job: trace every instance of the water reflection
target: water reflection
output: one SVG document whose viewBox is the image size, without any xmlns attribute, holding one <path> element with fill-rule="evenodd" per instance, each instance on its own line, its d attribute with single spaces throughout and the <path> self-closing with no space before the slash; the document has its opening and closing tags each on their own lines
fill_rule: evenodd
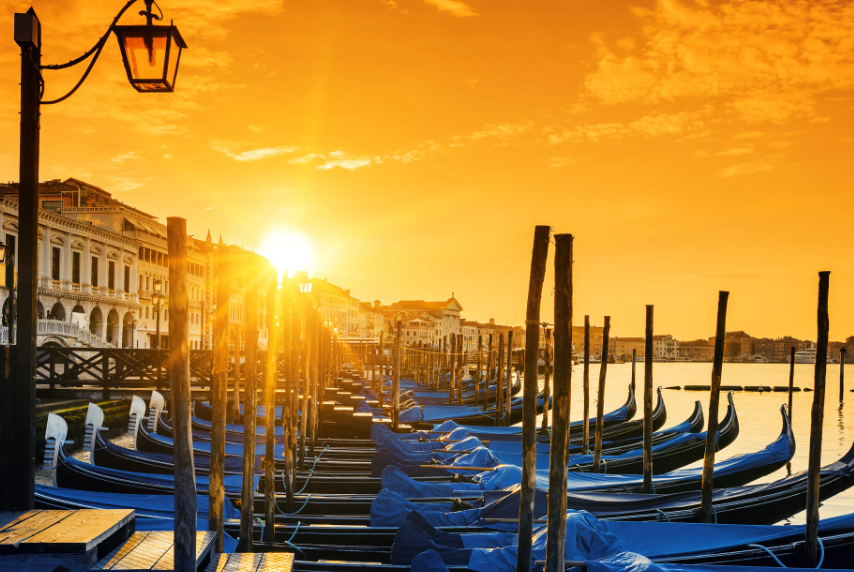
<svg viewBox="0 0 854 572">
<path fill-rule="evenodd" d="M 780 405 L 788 402 L 789 364 L 739 364 L 725 363 L 723 370 L 723 385 L 745 386 L 750 385 L 771 386 L 782 390 L 769 392 L 737 392 L 733 393 L 741 429 L 739 437 L 716 457 L 721 460 L 739 454 L 761 450 L 776 438 L 780 431 Z M 809 424 L 813 395 L 814 366 L 807 364 L 795 364 L 794 386 L 801 389 L 793 394 L 791 415 L 797 450 L 790 464 L 756 482 L 770 482 L 806 470 L 809 445 Z M 829 464 L 844 455 L 854 442 L 854 418 L 846 412 L 843 405 L 831 399 L 826 399 L 822 453 L 822 464 Z M 655 386 L 709 385 L 712 363 L 654 363 Z M 696 399 L 702 403 L 707 420 L 709 396 L 707 391 L 664 390 L 663 394 L 667 407 L 668 418 L 665 428 L 680 423 L 690 415 Z M 609 364 L 605 396 L 605 412 L 610 411 L 624 404 L 631 379 L 631 364 Z M 854 512 L 854 490 L 849 490 L 823 502 L 821 506 L 822 518 Z M 577 420 L 582 418 L 582 366 L 573 367 L 571 418 Z M 833 391 L 839 372 L 839 364 L 827 364 L 828 390 Z M 637 372 L 638 400 L 639 408 L 643 401 L 643 370 Z M 590 377 L 598 379 L 599 364 L 591 364 Z M 804 523 L 804 514 L 800 513 L 790 520 L 794 523 Z M 846 391 L 842 398 L 854 399 L 854 395 Z M 701 466 L 703 462 L 699 461 L 691 466 Z M 595 411 L 591 403 L 591 412 Z"/>
</svg>

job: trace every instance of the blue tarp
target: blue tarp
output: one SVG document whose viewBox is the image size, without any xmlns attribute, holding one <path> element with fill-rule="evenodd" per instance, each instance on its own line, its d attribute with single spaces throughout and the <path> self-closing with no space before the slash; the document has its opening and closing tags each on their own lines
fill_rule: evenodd
<svg viewBox="0 0 854 572">
<path fill-rule="evenodd" d="M 766 526 L 616 521 L 602 521 L 585 512 L 569 512 L 567 516 L 567 538 L 566 559 L 572 561 L 598 560 L 624 552 L 632 552 L 653 559 L 728 551 L 745 547 L 749 544 L 762 544 L 785 542 L 802 539 L 805 533 L 805 525 L 783 526 L 776 525 Z M 516 567 L 517 539 L 515 534 L 505 532 L 456 534 L 434 530 L 435 514 L 414 512 L 409 514 L 397 533 L 392 551 L 392 564 L 407 564 L 420 552 L 431 549 L 437 552 L 446 564 L 463 565 L 472 570 L 486 572 L 513 572 Z M 823 520 L 819 527 L 820 534 L 825 535 L 854 530 L 854 514 Z M 533 560 L 545 560 L 546 526 L 539 525 L 534 527 L 533 548 Z M 485 508 L 480 511 L 485 518 L 498 516 Z"/>
<path fill-rule="evenodd" d="M 778 567 L 765 567 L 734 565 L 697 565 L 675 564 L 658 564 L 641 555 L 630 552 L 622 552 L 599 560 L 591 560 L 586 563 L 586 571 L 591 572 L 777 572 L 782 570 Z M 443 565 L 438 565 L 435 559 L 428 560 L 426 556 L 419 561 L 425 563 L 429 562 L 432 567 L 428 568 L 422 565 L 419 572 L 443 572 L 448 569 Z M 815 569 L 793 568 L 786 568 L 787 571 L 798 572 L 807 572 Z M 573 572 L 580 570 L 579 568 L 572 568 Z M 436 553 L 436 557 L 441 558 Z"/>
</svg>

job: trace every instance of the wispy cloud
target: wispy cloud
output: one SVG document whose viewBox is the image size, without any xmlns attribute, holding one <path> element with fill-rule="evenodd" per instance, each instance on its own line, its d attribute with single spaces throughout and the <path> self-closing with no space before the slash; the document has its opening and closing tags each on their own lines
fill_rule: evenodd
<svg viewBox="0 0 854 572">
<path fill-rule="evenodd" d="M 771 161 L 765 159 L 741 163 L 722 169 L 719 173 L 719 177 L 724 178 L 763 173 L 770 172 L 775 170 L 775 164 Z"/>
<path fill-rule="evenodd" d="M 250 162 L 275 157 L 280 155 L 293 153 L 299 149 L 293 146 L 287 147 L 283 146 L 258 148 L 242 151 L 236 151 L 237 144 L 227 141 L 219 140 L 215 140 L 210 143 L 211 148 L 224 154 L 235 161 L 244 162 Z"/>
<path fill-rule="evenodd" d="M 575 158 L 571 156 L 566 156 L 562 157 L 553 157 L 546 162 L 550 168 L 560 168 L 575 163 Z"/>
<path fill-rule="evenodd" d="M 668 135 L 684 136 L 690 134 L 702 134 L 705 128 L 704 118 L 711 114 L 711 108 L 707 107 L 702 110 L 683 112 L 673 114 L 665 113 L 653 113 L 628 123 L 619 123 L 615 122 L 581 125 L 560 131 L 553 127 L 547 127 L 548 140 L 552 144 L 557 144 L 565 142 L 582 142 L 586 141 L 598 143 L 607 139 L 642 136 L 651 137 L 658 137 Z"/>
<path fill-rule="evenodd" d="M 467 17 L 476 16 L 479 14 L 473 10 L 471 6 L 460 0 L 423 0 L 427 4 L 435 7 L 440 11 L 445 11 L 457 17 Z"/>
<path fill-rule="evenodd" d="M 110 161 L 114 163 L 121 164 L 129 160 L 142 159 L 135 151 L 130 151 L 128 152 L 120 153 L 110 159 Z"/>
</svg>

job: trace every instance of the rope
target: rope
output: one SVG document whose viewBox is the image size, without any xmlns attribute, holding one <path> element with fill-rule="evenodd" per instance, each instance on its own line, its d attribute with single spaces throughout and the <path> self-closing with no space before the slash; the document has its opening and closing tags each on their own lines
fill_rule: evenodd
<svg viewBox="0 0 854 572">
<path fill-rule="evenodd" d="M 823 563 L 825 554 L 823 543 L 820 537 L 817 537 L 818 544 L 821 551 L 821 553 L 819 561 L 816 567 L 817 569 L 821 567 Z"/>
<path fill-rule="evenodd" d="M 294 512 L 287 515 L 285 516 L 292 516 L 298 514 L 306 507 L 310 500 L 312 494 L 308 494 L 304 503 L 299 509 Z"/>
<path fill-rule="evenodd" d="M 773 559 L 779 566 L 783 568 L 787 568 L 787 566 L 781 562 L 777 556 L 771 551 L 766 547 L 760 544 L 752 543 L 754 544 L 748 544 L 748 547 L 761 549 L 765 551 L 769 555 L 770 555 Z"/>
<path fill-rule="evenodd" d="M 667 514 L 660 509 L 656 509 L 656 511 L 662 515 L 667 522 L 671 522 Z"/>
<path fill-rule="evenodd" d="M 607 474 L 607 463 L 604 459 L 600 459 L 600 460 L 603 465 L 605 470 L 604 469 L 604 474 Z"/>
<path fill-rule="evenodd" d="M 263 521 L 259 518 L 254 518 L 253 521 L 256 522 L 260 525 L 261 529 L 261 533 L 260 537 L 263 542 L 264 534 L 264 525 Z"/>
<path fill-rule="evenodd" d="M 298 521 L 298 522 L 294 531 L 290 538 L 285 542 L 289 544 L 290 544 L 296 536 L 299 530 L 301 525 L 301 521 Z"/>
</svg>

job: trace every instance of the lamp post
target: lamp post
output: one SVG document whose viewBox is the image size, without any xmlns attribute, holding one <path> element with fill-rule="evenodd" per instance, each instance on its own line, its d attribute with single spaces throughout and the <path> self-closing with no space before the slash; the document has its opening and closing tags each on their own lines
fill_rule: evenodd
<svg viewBox="0 0 854 572">
<path fill-rule="evenodd" d="M 32 510 L 34 505 L 35 409 L 35 385 L 37 318 L 38 240 L 40 117 L 40 106 L 60 103 L 75 93 L 85 80 L 99 57 L 111 33 L 116 34 L 129 81 L 138 92 L 173 92 L 181 53 L 187 47 L 175 26 L 153 25 L 163 17 L 153 12 L 154 0 L 143 0 L 146 8 L 140 14 L 146 17 L 145 26 L 118 26 L 119 19 L 137 0 L 129 0 L 115 17 L 105 33 L 89 51 L 65 64 L 41 65 L 42 30 L 40 22 L 32 6 L 26 13 L 16 13 L 14 17 L 14 39 L 21 49 L 21 81 L 19 208 L 19 250 L 20 258 L 18 292 L 20 312 L 13 379 L 3 385 L 0 401 L 0 480 L 0 510 Z M 89 64 L 80 79 L 70 91 L 61 97 L 51 100 L 43 99 L 45 83 L 42 71 L 70 68 L 87 60 Z"/>
<path fill-rule="evenodd" d="M 153 284 L 153 300 L 155 304 L 156 331 L 155 340 L 155 349 L 161 349 L 161 311 L 163 299 L 164 298 L 162 292 L 163 283 L 162 279 L 156 278 Z"/>
<path fill-rule="evenodd" d="M 135 345 L 135 332 L 137 328 L 138 322 L 135 311 L 131 313 L 132 317 L 131 326 L 131 338 L 129 347 L 134 349 L 134 346 L 138 347 L 138 340 Z"/>
<path fill-rule="evenodd" d="M 0 260 L 5 266 L 5 283 L 9 292 L 8 299 L 9 303 L 8 310 L 6 317 L 8 331 L 7 338 L 7 342 L 10 346 L 15 343 L 15 316 L 16 312 L 15 295 L 15 270 L 14 252 L 10 245 L 9 248 L 0 240 Z"/>
</svg>

